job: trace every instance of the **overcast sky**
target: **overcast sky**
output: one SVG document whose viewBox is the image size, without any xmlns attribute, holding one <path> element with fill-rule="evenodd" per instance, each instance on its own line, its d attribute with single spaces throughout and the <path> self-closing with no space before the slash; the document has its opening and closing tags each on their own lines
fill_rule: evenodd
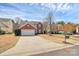
<svg viewBox="0 0 79 59">
<path fill-rule="evenodd" d="M 74 4 L 70 3 L 35 3 L 37 4 L 33 3 L 29 3 L 23 4 L 25 3 L 21 4 L 22 3 L 16 4 L 9 3 L 9 4 L 4 3 L 6 4 L 0 3 L 0 17 L 2 17 L 9 18 L 7 17 L 12 18 L 19 17 L 25 20 L 27 19 L 28 20 L 34 20 L 41 21 L 47 16 L 49 11 L 52 11 L 54 15 L 55 21 L 61 21 L 70 22 L 79 23 L 79 4 L 77 3 L 72 3 Z"/>
</svg>

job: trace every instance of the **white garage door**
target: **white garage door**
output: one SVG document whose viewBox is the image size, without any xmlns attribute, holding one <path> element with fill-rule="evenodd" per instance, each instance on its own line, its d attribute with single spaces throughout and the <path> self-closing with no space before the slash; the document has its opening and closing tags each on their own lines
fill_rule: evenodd
<svg viewBox="0 0 79 59">
<path fill-rule="evenodd" d="M 35 35 L 35 30 L 31 29 L 22 29 L 21 31 L 21 35 Z"/>
</svg>

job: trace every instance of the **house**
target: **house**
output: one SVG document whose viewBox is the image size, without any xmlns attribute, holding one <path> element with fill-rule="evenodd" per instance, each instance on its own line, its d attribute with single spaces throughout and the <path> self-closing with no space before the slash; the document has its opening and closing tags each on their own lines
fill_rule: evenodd
<svg viewBox="0 0 79 59">
<path fill-rule="evenodd" d="M 21 31 L 21 35 L 30 35 L 41 34 L 43 32 L 42 29 L 43 28 L 42 23 L 38 22 L 32 22 L 34 21 L 31 22 L 27 22 L 21 25 L 19 28 Z"/>
<path fill-rule="evenodd" d="M 74 23 L 69 23 L 67 24 L 63 24 L 65 25 L 59 24 L 57 24 L 58 28 L 57 26 L 57 31 L 58 33 L 62 33 L 66 32 L 73 33 L 75 31 L 75 27 L 76 28 Z M 53 25 L 53 27 L 54 27 L 54 26 Z"/>
<path fill-rule="evenodd" d="M 58 33 L 58 27 L 56 23 L 53 23 L 52 26 L 52 33 Z"/>
<path fill-rule="evenodd" d="M 36 31 L 36 28 L 32 25 L 28 23 L 27 23 L 23 25 L 19 28 L 21 31 L 21 35 L 35 35 Z"/>
<path fill-rule="evenodd" d="M 64 32 L 66 32 L 73 33 L 76 29 L 76 28 L 75 24 L 71 23 L 67 23 L 69 24 L 65 24 L 64 27 Z"/>
<path fill-rule="evenodd" d="M 54 33 L 58 33 L 63 32 L 63 25 L 54 23 L 51 24 L 51 30 L 52 28 L 51 32 Z M 48 33 L 50 32 L 50 24 L 47 23 L 49 22 L 43 22 L 43 32 Z"/>
<path fill-rule="evenodd" d="M 43 27 L 43 32 L 44 34 L 48 32 L 49 29 L 48 22 L 44 22 L 42 23 Z"/>
<path fill-rule="evenodd" d="M 64 31 L 63 25 L 61 24 L 57 24 L 57 32 L 59 33 L 63 33 Z"/>
<path fill-rule="evenodd" d="M 14 23 L 12 19 L 6 18 L 0 18 L 0 30 L 2 30 L 6 32 L 7 33 L 8 33 L 11 32 L 9 33 L 13 32 L 14 28 Z"/>
</svg>

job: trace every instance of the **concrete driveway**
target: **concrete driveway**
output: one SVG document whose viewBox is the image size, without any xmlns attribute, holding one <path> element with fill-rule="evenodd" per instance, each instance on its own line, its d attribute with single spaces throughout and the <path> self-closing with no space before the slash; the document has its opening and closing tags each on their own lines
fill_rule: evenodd
<svg viewBox="0 0 79 59">
<path fill-rule="evenodd" d="M 1 54 L 0 55 L 30 55 L 39 53 L 52 49 L 59 48 L 65 45 L 61 44 L 49 41 L 41 37 L 37 36 L 21 36 L 17 44 L 15 44 L 17 45 L 12 48 L 6 51 Z"/>
</svg>

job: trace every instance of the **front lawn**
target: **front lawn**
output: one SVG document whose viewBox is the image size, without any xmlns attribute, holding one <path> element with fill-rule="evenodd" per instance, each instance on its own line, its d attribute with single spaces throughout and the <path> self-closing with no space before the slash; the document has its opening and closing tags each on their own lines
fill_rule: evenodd
<svg viewBox="0 0 79 59">
<path fill-rule="evenodd" d="M 42 37 L 46 39 L 47 40 L 52 41 L 58 43 L 63 43 L 64 39 L 65 39 L 63 33 L 62 35 L 60 34 L 52 34 L 51 36 L 47 34 L 43 34 L 45 35 L 40 35 L 40 37 Z M 75 44 L 73 43 L 79 42 L 74 38 L 69 37 L 71 38 L 67 39 L 67 42 L 71 43 Z"/>
<path fill-rule="evenodd" d="M 0 53 L 4 52 L 5 51 L 14 46 L 17 42 L 19 38 L 20 37 L 17 37 L 13 35 L 9 34 L 4 34 L 6 35 L 0 35 Z"/>
</svg>

